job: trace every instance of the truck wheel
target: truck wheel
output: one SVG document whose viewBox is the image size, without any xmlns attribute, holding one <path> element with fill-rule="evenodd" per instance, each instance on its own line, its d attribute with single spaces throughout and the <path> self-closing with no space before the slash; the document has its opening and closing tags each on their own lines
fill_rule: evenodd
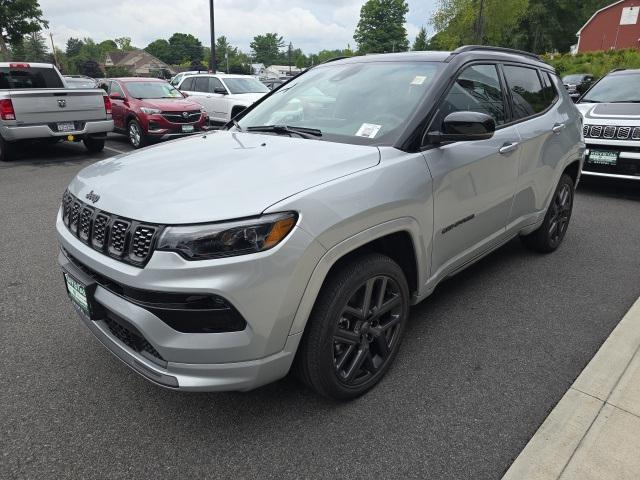
<svg viewBox="0 0 640 480">
<path fill-rule="evenodd" d="M 130 143 L 134 148 L 138 149 L 146 146 L 147 142 L 144 132 L 140 124 L 137 120 L 133 119 L 128 123 L 128 135 Z"/>
<path fill-rule="evenodd" d="M 371 253 L 357 258 L 346 264 L 326 280 L 309 319 L 296 359 L 295 370 L 302 381 L 319 394 L 333 399 L 344 400 L 355 398 L 363 394 L 375 386 L 388 370 L 398 351 L 409 313 L 409 289 L 402 269 L 389 257 L 375 253 Z"/>
<path fill-rule="evenodd" d="M 0 162 L 7 162 L 11 160 L 12 160 L 12 151 L 11 144 L 5 140 L 1 137 L 0 138 Z"/>
<path fill-rule="evenodd" d="M 82 140 L 87 150 L 92 153 L 98 153 L 104 150 L 105 143 L 105 139 L 101 138 L 86 137 Z"/>
<path fill-rule="evenodd" d="M 532 250 L 543 253 L 549 253 L 555 251 L 561 244 L 565 236 L 568 227 L 572 212 L 575 186 L 571 177 L 564 173 L 561 177 L 550 205 L 547 211 L 542 225 L 535 231 L 528 235 L 520 237 L 524 244 Z"/>
</svg>

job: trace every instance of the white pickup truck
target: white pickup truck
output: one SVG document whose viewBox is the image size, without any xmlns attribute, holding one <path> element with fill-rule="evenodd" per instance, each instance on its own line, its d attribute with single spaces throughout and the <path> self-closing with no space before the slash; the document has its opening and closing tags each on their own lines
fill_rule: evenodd
<svg viewBox="0 0 640 480">
<path fill-rule="evenodd" d="M 102 89 L 68 89 L 59 71 L 53 65 L 44 63 L 0 62 L 0 161 L 10 161 L 12 152 L 18 142 L 49 139 L 53 141 L 64 140 L 77 142 L 82 141 L 89 151 L 98 152 L 103 150 L 107 132 L 113 131 L 110 99 Z"/>
</svg>

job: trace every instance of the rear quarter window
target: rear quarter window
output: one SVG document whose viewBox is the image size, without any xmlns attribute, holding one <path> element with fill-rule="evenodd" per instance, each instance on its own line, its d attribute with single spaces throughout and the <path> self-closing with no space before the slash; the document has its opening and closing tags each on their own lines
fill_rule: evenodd
<svg viewBox="0 0 640 480">
<path fill-rule="evenodd" d="M 20 68 L 0 67 L 0 89 L 21 89 L 44 88 L 64 88 L 63 82 L 57 72 L 52 68 Z"/>
</svg>

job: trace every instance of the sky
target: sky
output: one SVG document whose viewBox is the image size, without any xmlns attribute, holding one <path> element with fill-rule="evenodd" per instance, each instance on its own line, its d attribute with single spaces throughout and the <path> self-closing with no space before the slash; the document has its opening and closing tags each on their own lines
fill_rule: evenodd
<svg viewBox="0 0 640 480">
<path fill-rule="evenodd" d="M 190 33 L 200 39 L 204 45 L 209 45 L 209 17 L 208 0 L 91 0 L 39 0 L 57 46 L 64 49 L 68 37 L 91 37 L 97 42 L 118 37 L 130 37 L 134 46 L 143 48 L 155 39 L 162 38 L 168 39 L 174 32 Z M 231 44 L 248 53 L 251 40 L 257 34 L 275 32 L 283 36 L 286 43 L 291 42 L 295 48 L 300 48 L 307 53 L 314 53 L 323 49 L 356 48 L 353 35 L 364 0 L 215 0 L 216 36 L 226 35 Z M 408 0 L 409 10 L 406 27 L 410 43 L 423 25 L 430 31 L 429 20 L 438 0 Z"/>
</svg>

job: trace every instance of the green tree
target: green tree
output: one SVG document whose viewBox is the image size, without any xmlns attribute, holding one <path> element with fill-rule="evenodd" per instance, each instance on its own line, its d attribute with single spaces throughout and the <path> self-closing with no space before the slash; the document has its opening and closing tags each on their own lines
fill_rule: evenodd
<svg viewBox="0 0 640 480">
<path fill-rule="evenodd" d="M 412 50 L 417 51 L 423 51 L 428 50 L 428 45 L 427 38 L 426 29 L 423 25 L 419 31 L 416 37 L 413 45 Z"/>
<path fill-rule="evenodd" d="M 256 63 L 262 63 L 266 66 L 272 65 L 279 59 L 280 51 L 284 46 L 283 38 L 276 33 L 267 33 L 267 34 L 255 36 L 250 45 L 254 59 Z"/>
<path fill-rule="evenodd" d="M 131 43 L 131 38 L 129 37 L 119 37 L 114 40 L 115 44 L 116 44 L 118 49 L 124 51 L 130 51 L 135 50 L 135 48 Z"/>
<path fill-rule="evenodd" d="M 171 50 L 170 61 L 166 63 L 175 64 L 179 64 L 195 62 L 201 62 L 203 59 L 203 47 L 201 43 L 197 38 L 190 34 L 179 33 L 175 33 L 169 38 L 168 42 Z"/>
<path fill-rule="evenodd" d="M 20 41 L 26 35 L 37 32 L 43 28 L 48 28 L 48 22 L 44 20 L 42 11 L 37 0 L 0 0 L 0 55 L 9 61 L 11 55 L 7 45 Z"/>
<path fill-rule="evenodd" d="M 374 53 L 407 51 L 409 47 L 405 25 L 408 6 L 406 0 L 369 0 L 361 7 L 360 18 L 354 36 L 361 53 Z"/>
<path fill-rule="evenodd" d="M 66 55 L 69 57 L 73 57 L 79 54 L 84 44 L 81 40 L 70 36 L 66 44 Z"/>
<path fill-rule="evenodd" d="M 24 49 L 25 61 L 34 62 L 44 62 L 49 60 L 45 39 L 40 31 L 28 34 L 23 41 Z"/>
<path fill-rule="evenodd" d="M 171 63 L 173 59 L 172 57 L 171 48 L 168 41 L 164 39 L 157 39 L 148 45 L 144 50 L 162 61 L 166 63 Z"/>
</svg>

